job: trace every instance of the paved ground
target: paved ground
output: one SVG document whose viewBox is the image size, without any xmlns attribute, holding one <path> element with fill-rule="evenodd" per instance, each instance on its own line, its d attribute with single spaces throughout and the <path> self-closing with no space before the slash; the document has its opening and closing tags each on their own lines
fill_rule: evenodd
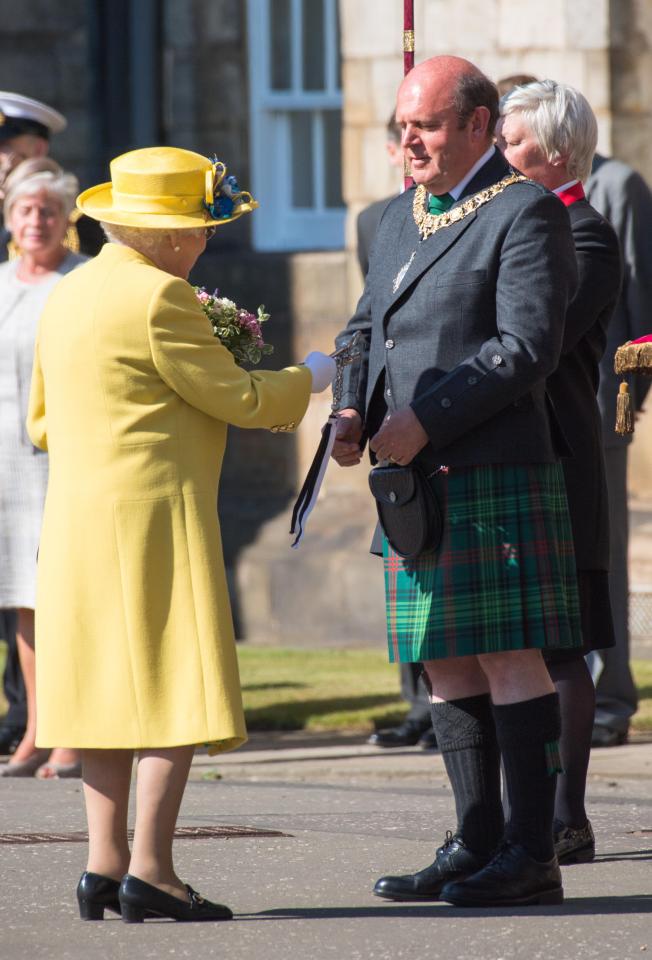
<svg viewBox="0 0 652 960">
<path fill-rule="evenodd" d="M 83 843 L 0 844 L 2 888 L 0 899 L 0 957 L 4 960 L 104 960 L 171 958 L 210 958 L 282 960 L 395 960 L 399 958 L 571 960 L 632 960 L 652 951 L 652 742 L 594 751 L 590 784 L 590 814 L 596 830 L 600 855 L 594 864 L 564 868 L 566 901 L 562 907 L 500 911 L 466 911 L 438 904 L 391 904 L 372 897 L 371 886 L 379 874 L 413 869 L 427 864 L 453 817 L 440 756 L 413 750 L 381 752 L 352 740 L 305 739 L 258 737 L 247 748 L 217 761 L 197 756 L 180 819 L 183 826 L 239 825 L 281 832 L 284 836 L 180 840 L 177 849 L 179 871 L 208 896 L 228 902 L 236 912 L 235 923 L 184 925 L 163 921 L 128 927 L 116 918 L 98 924 L 78 921 L 73 889 L 84 864 Z M 4 781 L 0 781 L 0 831 L 16 833 L 75 831 L 84 828 L 79 782 Z"/>
</svg>

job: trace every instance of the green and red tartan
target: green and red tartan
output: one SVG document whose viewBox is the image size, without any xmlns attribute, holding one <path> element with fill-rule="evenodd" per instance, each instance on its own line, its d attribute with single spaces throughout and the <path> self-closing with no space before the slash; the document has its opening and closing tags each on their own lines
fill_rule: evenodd
<svg viewBox="0 0 652 960">
<path fill-rule="evenodd" d="M 397 555 L 384 538 L 384 558 L 389 657 L 391 662 L 412 662 L 530 648 L 564 649 L 582 646 L 574 551 L 562 469 L 560 464 L 500 465 L 452 468 L 431 478 L 443 511 L 444 525 L 442 541 L 437 551 L 408 562 Z"/>
</svg>

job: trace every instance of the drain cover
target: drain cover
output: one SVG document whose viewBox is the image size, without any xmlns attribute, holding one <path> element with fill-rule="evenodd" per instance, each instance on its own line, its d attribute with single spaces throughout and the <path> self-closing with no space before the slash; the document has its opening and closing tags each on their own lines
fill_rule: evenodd
<svg viewBox="0 0 652 960">
<path fill-rule="evenodd" d="M 174 838 L 185 839 L 219 839 L 235 837 L 285 837 L 292 836 L 279 831 L 246 826 L 230 825 L 180 827 L 175 830 Z M 86 832 L 79 831 L 68 833 L 10 833 L 0 834 L 0 844 L 74 843 L 88 841 L 88 836 Z M 129 839 L 133 838 L 133 831 L 129 831 Z"/>
</svg>

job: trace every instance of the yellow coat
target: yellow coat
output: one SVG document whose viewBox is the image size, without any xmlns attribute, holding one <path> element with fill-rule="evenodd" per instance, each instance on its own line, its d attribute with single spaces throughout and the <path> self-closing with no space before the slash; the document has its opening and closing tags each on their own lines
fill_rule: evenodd
<svg viewBox="0 0 652 960">
<path fill-rule="evenodd" d="M 49 451 L 50 474 L 39 553 L 36 619 L 38 745 L 42 747 L 131 748 L 208 744 L 212 753 L 236 747 L 246 739 L 233 630 L 215 505 L 228 423 L 241 427 L 292 429 L 305 415 L 312 379 L 305 366 L 274 372 L 244 372 L 214 336 L 189 284 L 156 268 L 148 259 L 128 248 L 108 243 L 97 257 L 62 280 L 46 305 L 38 333 L 27 426 L 33 444 Z"/>
</svg>

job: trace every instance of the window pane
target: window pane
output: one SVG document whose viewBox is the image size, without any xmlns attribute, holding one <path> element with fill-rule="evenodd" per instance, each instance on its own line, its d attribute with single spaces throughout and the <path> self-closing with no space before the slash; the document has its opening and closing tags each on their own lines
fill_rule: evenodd
<svg viewBox="0 0 652 960">
<path fill-rule="evenodd" d="M 341 183 L 341 168 L 342 164 L 341 151 L 341 136 L 342 114 L 340 110 L 332 110 L 324 112 L 325 190 L 325 204 L 327 208 L 338 208 L 344 206 Z"/>
<path fill-rule="evenodd" d="M 325 57 L 324 0 L 303 0 L 302 30 L 303 34 L 303 89 L 312 91 L 325 89 Z"/>
<path fill-rule="evenodd" d="M 292 206 L 296 208 L 314 207 L 314 165 L 312 131 L 312 114 L 308 111 L 298 111 L 290 113 L 290 147 L 292 159 Z"/>
<path fill-rule="evenodd" d="M 270 0 L 270 85 L 272 90 L 290 90 L 292 85 L 292 75 L 290 15 L 290 0 Z"/>
</svg>

